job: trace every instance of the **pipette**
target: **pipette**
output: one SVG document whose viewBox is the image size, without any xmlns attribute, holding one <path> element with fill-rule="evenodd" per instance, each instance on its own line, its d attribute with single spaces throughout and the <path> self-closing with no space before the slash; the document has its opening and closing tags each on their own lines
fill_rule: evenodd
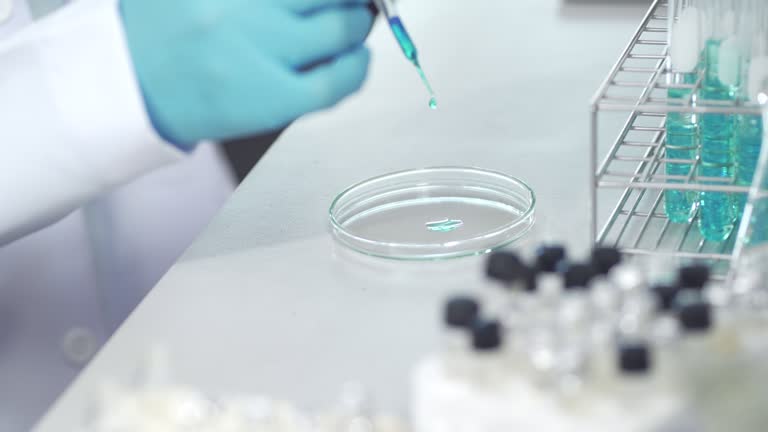
<svg viewBox="0 0 768 432">
<path fill-rule="evenodd" d="M 405 56 L 416 68 L 430 96 L 429 106 L 433 109 L 437 109 L 437 102 L 432 88 L 419 62 L 417 50 L 400 17 L 395 7 L 393 0 L 373 0 L 379 11 L 384 14 L 395 37 Z"/>
</svg>

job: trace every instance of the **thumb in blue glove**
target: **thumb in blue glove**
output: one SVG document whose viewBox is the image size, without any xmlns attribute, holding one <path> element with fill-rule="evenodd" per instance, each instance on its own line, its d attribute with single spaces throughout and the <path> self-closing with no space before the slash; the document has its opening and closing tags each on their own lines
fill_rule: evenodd
<svg viewBox="0 0 768 432">
<path fill-rule="evenodd" d="M 364 0 L 123 0 L 121 6 L 125 29 L 134 64 L 153 123 L 160 134 L 183 149 L 191 149 L 198 141 L 206 139 L 220 140 L 267 132 L 284 126 L 304 114 L 332 106 L 361 87 L 367 73 L 370 54 L 363 44 L 372 24 L 373 17 Z"/>
</svg>

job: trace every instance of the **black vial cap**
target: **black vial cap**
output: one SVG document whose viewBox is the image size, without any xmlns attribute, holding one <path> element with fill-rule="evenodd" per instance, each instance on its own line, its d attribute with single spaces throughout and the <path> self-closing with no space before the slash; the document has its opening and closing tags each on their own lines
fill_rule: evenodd
<svg viewBox="0 0 768 432">
<path fill-rule="evenodd" d="M 472 341 L 474 349 L 478 351 L 491 351 L 500 348 L 502 344 L 502 331 L 500 323 L 497 321 L 481 321 L 476 322 L 472 330 Z"/>
<path fill-rule="evenodd" d="M 491 254 L 488 259 L 486 265 L 486 274 L 489 278 L 508 283 L 514 282 L 516 280 L 521 277 L 521 270 L 524 266 L 523 263 L 516 253 L 505 251 L 499 251 Z"/>
<path fill-rule="evenodd" d="M 620 372 L 635 374 L 646 373 L 651 369 L 652 365 L 650 348 L 644 343 L 622 343 L 619 348 L 619 353 L 618 364 Z"/>
<path fill-rule="evenodd" d="M 557 270 L 558 264 L 566 258 L 567 254 L 566 250 L 563 246 L 557 245 L 549 245 L 545 246 L 541 246 L 537 251 L 536 256 L 536 261 L 535 265 L 538 272 L 549 273 L 555 273 Z"/>
<path fill-rule="evenodd" d="M 677 311 L 678 315 L 678 319 L 682 328 L 686 331 L 691 332 L 701 332 L 709 330 L 712 325 L 712 315 L 711 306 L 707 303 L 703 301 L 695 301 L 679 306 Z"/>
<path fill-rule="evenodd" d="M 620 263 L 622 259 L 622 256 L 620 252 L 617 248 L 607 247 L 597 247 L 592 252 L 592 265 L 598 274 L 607 275 L 611 269 Z"/>
<path fill-rule="evenodd" d="M 474 298 L 466 296 L 452 297 L 446 302 L 444 310 L 444 322 L 447 326 L 454 327 L 470 328 L 479 316 L 480 308 L 479 304 Z"/>
<path fill-rule="evenodd" d="M 560 266 L 560 270 L 564 278 L 564 285 L 566 289 L 578 289 L 587 287 L 595 275 L 595 270 L 590 264 L 576 264 L 568 263 Z"/>
<path fill-rule="evenodd" d="M 679 291 L 678 287 L 672 285 L 660 284 L 652 287 L 651 291 L 655 296 L 658 302 L 658 309 L 665 312 L 672 310 L 675 304 L 675 299 Z"/>
<path fill-rule="evenodd" d="M 710 268 L 704 265 L 689 265 L 679 269 L 678 276 L 678 282 L 681 288 L 688 289 L 703 289 L 706 284 L 710 280 L 711 274 Z"/>
</svg>

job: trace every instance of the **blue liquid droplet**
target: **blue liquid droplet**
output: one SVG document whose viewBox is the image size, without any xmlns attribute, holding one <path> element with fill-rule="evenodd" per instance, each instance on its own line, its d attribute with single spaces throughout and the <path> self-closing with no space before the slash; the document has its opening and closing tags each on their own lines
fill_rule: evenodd
<svg viewBox="0 0 768 432">
<path fill-rule="evenodd" d="M 438 106 L 437 103 L 436 99 L 433 97 L 432 97 L 429 102 L 429 106 L 432 110 L 436 110 Z"/>
<path fill-rule="evenodd" d="M 464 223 L 460 220 L 444 219 L 444 220 L 429 222 L 426 224 L 427 230 L 435 232 L 450 232 L 455 230 L 461 227 Z"/>
</svg>

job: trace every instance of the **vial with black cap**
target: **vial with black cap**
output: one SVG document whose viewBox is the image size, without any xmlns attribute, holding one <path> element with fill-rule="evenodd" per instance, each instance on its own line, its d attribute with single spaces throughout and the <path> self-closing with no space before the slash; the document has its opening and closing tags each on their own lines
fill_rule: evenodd
<svg viewBox="0 0 768 432">
<path fill-rule="evenodd" d="M 617 310 L 617 306 L 621 299 L 620 292 L 609 277 L 612 271 L 620 265 L 622 258 L 620 251 L 616 248 L 610 247 L 595 247 L 592 252 L 590 264 L 594 273 L 590 282 L 592 302 L 596 313 L 600 315 L 606 314 L 610 315 Z"/>
<path fill-rule="evenodd" d="M 559 372 L 558 372 L 560 384 L 564 382 L 572 382 L 580 378 L 585 371 L 591 346 L 590 336 L 591 324 L 591 313 L 589 293 L 589 288 L 595 272 L 590 264 L 570 263 L 562 263 L 561 268 L 564 279 L 564 291 L 559 303 L 557 313 L 557 325 L 558 343 L 555 350 Z"/>
<path fill-rule="evenodd" d="M 727 326 L 732 323 L 740 321 L 741 317 L 735 312 L 739 308 L 728 307 L 730 302 L 734 300 L 730 288 L 714 283 L 711 276 L 711 269 L 707 265 L 699 264 L 692 264 L 680 268 L 678 274 L 678 283 L 681 295 L 684 294 L 687 299 L 695 299 L 709 303 L 712 313 L 712 319 L 716 318 L 723 324 Z"/>
<path fill-rule="evenodd" d="M 495 320 L 478 320 L 472 328 L 472 350 L 470 356 L 470 375 L 473 383 L 483 387 L 494 387 L 503 385 L 506 378 L 506 365 L 505 356 L 503 350 L 504 336 L 501 323 Z"/>
<path fill-rule="evenodd" d="M 710 281 L 711 277 L 711 271 L 708 266 L 699 264 L 694 264 L 681 267 L 678 272 L 677 284 L 681 293 L 686 293 L 688 297 L 697 296 L 703 300 L 705 296 L 705 288 Z"/>
<path fill-rule="evenodd" d="M 591 260 L 591 265 L 595 272 L 595 276 L 590 283 L 590 302 L 593 318 L 592 332 L 593 343 L 600 345 L 604 345 L 609 342 L 619 318 L 622 299 L 622 293 L 609 276 L 621 264 L 622 256 L 618 249 L 609 247 L 597 247 L 592 251 Z"/>
<path fill-rule="evenodd" d="M 528 320 L 535 312 L 537 305 L 535 271 L 518 258 L 516 254 L 508 252 L 500 252 L 491 256 L 488 262 L 487 271 L 488 276 L 497 282 L 489 286 L 487 304 L 491 303 L 490 307 L 486 307 L 488 316 L 498 317 L 509 331 L 521 329 L 528 325 Z"/>
<path fill-rule="evenodd" d="M 538 376 L 544 381 L 551 381 L 551 377 L 555 368 L 556 348 L 556 342 L 558 334 L 558 319 L 560 299 L 564 290 L 564 276 L 559 270 L 567 258 L 567 250 L 563 245 L 552 243 L 542 244 L 536 251 L 533 265 L 535 289 L 537 301 L 535 310 L 532 314 L 526 334 L 526 341 L 528 356 L 528 363 L 533 370 L 534 376 Z"/>
<path fill-rule="evenodd" d="M 539 248 L 536 252 L 536 258 L 530 274 L 532 286 L 529 290 L 527 316 L 525 325 L 513 340 L 517 359 L 521 360 L 519 365 L 540 384 L 552 385 L 553 381 L 557 378 L 559 339 L 558 317 L 562 294 L 564 289 L 564 277 L 558 270 L 566 255 L 565 249 L 557 245 L 547 245 Z"/>
<path fill-rule="evenodd" d="M 592 288 L 592 299 L 593 317 L 591 333 L 591 340 L 590 367 L 593 374 L 603 380 L 605 376 L 610 376 L 613 369 L 615 354 L 615 342 L 616 336 L 621 340 L 650 340 L 656 311 L 656 302 L 652 294 L 643 286 L 644 280 L 638 277 L 637 268 L 633 265 L 625 264 L 620 267 L 615 267 L 611 277 L 626 277 L 627 284 L 623 288 L 615 284 L 613 280 L 604 276 L 597 279 Z"/>
<path fill-rule="evenodd" d="M 536 270 L 532 267 L 524 265 L 519 268 L 519 278 L 517 283 L 517 287 L 513 292 L 513 298 L 512 307 L 507 311 L 507 315 L 503 317 L 502 321 L 508 325 L 510 329 L 523 330 L 528 326 L 535 324 L 542 312 L 542 308 L 546 306 L 543 298 L 539 295 Z"/>
<path fill-rule="evenodd" d="M 678 379 L 676 368 L 679 357 L 679 346 L 682 335 L 682 327 L 677 312 L 676 300 L 680 290 L 676 283 L 660 283 L 650 287 L 650 292 L 654 299 L 655 312 L 651 327 L 650 339 L 656 349 L 658 362 L 657 372 L 664 382 L 675 383 Z"/>
<path fill-rule="evenodd" d="M 633 341 L 623 341 L 619 343 L 616 351 L 615 376 L 614 383 L 617 395 L 625 407 L 636 407 L 647 398 L 653 396 L 656 392 L 654 376 L 654 368 L 651 345 L 641 339 Z"/>
<path fill-rule="evenodd" d="M 648 281 L 643 272 L 642 268 L 638 263 L 622 265 L 612 273 L 612 279 L 616 282 L 622 296 L 622 304 L 618 322 L 618 333 L 623 337 L 631 339 L 650 339 L 657 310 L 657 297 L 648 287 Z"/>
<path fill-rule="evenodd" d="M 652 291 L 656 297 L 659 313 L 652 336 L 659 351 L 659 356 L 662 366 L 660 373 L 666 377 L 667 381 L 680 383 L 680 379 L 686 372 L 680 368 L 687 368 L 692 362 L 696 363 L 712 355 L 707 348 L 707 338 L 712 327 L 712 308 L 697 289 L 685 289 L 675 286 L 660 285 L 653 287 Z"/>
<path fill-rule="evenodd" d="M 685 289 L 689 288 L 697 290 L 702 290 L 710 280 L 711 276 L 711 271 L 708 266 L 701 264 L 694 264 L 681 267 L 678 273 L 678 279 L 679 285 Z"/>
<path fill-rule="evenodd" d="M 591 256 L 591 264 L 594 269 L 597 276 L 604 277 L 608 277 L 611 272 L 622 262 L 622 256 L 619 250 L 613 247 L 597 247 L 593 249 Z"/>
<path fill-rule="evenodd" d="M 516 300 L 517 294 L 525 289 L 526 279 L 526 268 L 524 263 L 516 253 L 509 251 L 498 251 L 491 254 L 486 262 L 486 275 L 492 282 L 484 294 L 486 310 L 490 316 L 506 316 L 512 308 Z"/>
<path fill-rule="evenodd" d="M 690 389 L 693 383 L 712 373 L 724 373 L 727 368 L 722 368 L 722 359 L 714 342 L 715 333 L 715 319 L 713 307 L 695 290 L 689 290 L 679 292 L 674 301 L 674 307 L 679 323 L 681 333 L 679 341 L 668 349 L 665 357 L 678 366 L 669 375 L 673 375 L 682 389 Z"/>
<path fill-rule="evenodd" d="M 572 263 L 565 263 L 561 263 L 560 269 L 564 282 L 564 290 L 560 298 L 560 303 L 558 312 L 560 321 L 565 325 L 570 327 L 581 324 L 589 318 L 590 310 L 590 304 L 589 291 L 591 286 L 591 282 L 595 275 L 594 270 L 590 264 Z"/>
<path fill-rule="evenodd" d="M 649 284 L 645 273 L 641 267 L 637 262 L 623 262 L 611 270 L 608 279 L 624 294 L 630 294 L 643 289 Z"/>
<path fill-rule="evenodd" d="M 714 311 L 711 304 L 708 300 L 705 292 L 705 288 L 710 280 L 711 276 L 710 268 L 705 265 L 694 264 L 681 267 L 678 271 L 677 285 L 678 291 L 674 298 L 673 303 L 676 310 L 681 328 L 688 335 L 709 332 L 714 316 Z"/>
<path fill-rule="evenodd" d="M 696 292 L 689 290 L 679 292 L 674 301 L 677 316 L 682 334 L 680 348 L 686 352 L 690 358 L 694 360 L 701 355 L 706 355 L 709 351 L 707 346 L 709 338 L 712 334 L 714 326 L 714 316 L 712 306 Z"/>
<path fill-rule="evenodd" d="M 685 406 L 684 401 L 674 389 L 669 387 L 663 376 L 659 373 L 661 364 L 657 351 L 651 342 L 645 339 L 620 339 L 615 351 L 614 370 L 613 378 L 608 387 L 607 395 L 618 401 L 622 412 L 628 417 L 632 417 L 632 430 L 673 430 L 670 426 L 679 427 L 679 423 L 675 423 Z"/>
<path fill-rule="evenodd" d="M 467 374 L 469 355 L 472 349 L 472 329 L 480 314 L 480 305 L 474 297 L 468 296 L 456 296 L 449 299 L 445 304 L 443 314 L 443 330 L 442 361 L 444 372 L 452 376 L 459 376 Z"/>
<path fill-rule="evenodd" d="M 686 340 L 692 340 L 699 341 L 705 339 L 712 330 L 714 326 L 713 311 L 710 304 L 696 292 L 689 290 L 685 290 L 678 293 L 674 300 L 674 305 L 681 329 Z"/>
<path fill-rule="evenodd" d="M 679 287 L 673 284 L 667 284 L 661 283 L 652 286 L 650 292 L 654 298 L 655 308 L 655 317 L 652 323 L 651 335 L 654 345 L 661 347 L 666 347 L 678 340 L 680 333 L 680 325 L 674 311 L 675 299 L 680 291 Z"/>
<path fill-rule="evenodd" d="M 534 266 L 536 290 L 544 297 L 553 297 L 559 295 L 563 288 L 563 281 L 562 276 L 558 271 L 560 263 L 565 261 L 567 257 L 567 251 L 564 246 L 556 244 L 541 245 L 536 251 Z"/>
</svg>

